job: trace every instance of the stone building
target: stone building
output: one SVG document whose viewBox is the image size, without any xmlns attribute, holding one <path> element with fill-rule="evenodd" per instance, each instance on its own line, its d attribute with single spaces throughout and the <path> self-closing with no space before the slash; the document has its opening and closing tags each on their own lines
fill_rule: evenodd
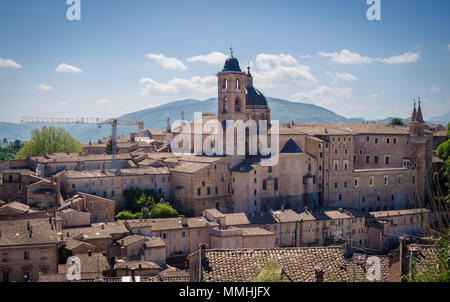
<svg viewBox="0 0 450 302">
<path fill-rule="evenodd" d="M 166 243 L 166 254 L 168 258 L 172 256 L 182 255 L 186 255 L 199 249 L 200 242 L 209 244 L 209 232 L 211 224 L 203 217 L 195 217 L 193 218 L 177 218 L 155 219 L 149 219 L 127 220 L 125 223 L 131 233 L 144 236 L 160 238 Z"/>
<path fill-rule="evenodd" d="M 212 228 L 210 231 L 210 239 L 211 249 L 230 249 L 253 248 L 275 248 L 275 234 L 271 232 L 259 227 L 232 228 L 221 228 Z"/>
<path fill-rule="evenodd" d="M 159 168 L 149 167 L 140 169 L 122 169 L 120 174 L 116 174 L 115 172 L 110 170 L 104 171 L 99 170 L 91 171 L 70 171 L 62 172 L 56 176 L 61 188 L 61 193 L 70 196 L 80 192 L 99 196 L 113 200 L 117 202 L 117 209 L 121 209 L 124 204 L 124 197 L 123 192 L 128 189 L 135 187 L 143 190 L 147 189 L 151 189 L 163 196 L 166 200 L 170 200 L 171 196 L 171 179 L 169 169 L 164 167 Z"/>
<path fill-rule="evenodd" d="M 434 213 L 427 209 L 409 209 L 405 210 L 399 210 L 375 212 L 370 213 L 371 217 L 368 221 L 368 247 L 379 252 L 385 252 L 397 247 L 399 243 L 399 237 L 418 236 L 423 235 L 431 224 L 435 221 Z"/>
<path fill-rule="evenodd" d="M 7 282 L 15 281 L 19 282 L 30 281 L 37 281 L 39 277 L 39 273 L 46 274 L 57 273 L 58 257 L 58 240 L 56 227 L 51 218 L 43 218 L 39 216 L 35 218 L 31 216 L 24 218 L 18 218 L 13 216 L 0 218 L 0 281 Z"/>
</svg>

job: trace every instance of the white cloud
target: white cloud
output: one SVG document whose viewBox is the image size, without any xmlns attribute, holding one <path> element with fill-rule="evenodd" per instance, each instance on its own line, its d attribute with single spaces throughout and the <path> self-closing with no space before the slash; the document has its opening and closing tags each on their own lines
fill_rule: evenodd
<svg viewBox="0 0 450 302">
<path fill-rule="evenodd" d="M 448 49 L 450 52 L 450 44 L 448 44 Z"/>
<path fill-rule="evenodd" d="M 147 58 L 155 60 L 158 64 L 167 69 L 182 70 L 186 70 L 187 68 L 182 61 L 172 57 L 167 57 L 160 53 L 161 54 L 159 54 L 150 53 L 145 55 Z"/>
<path fill-rule="evenodd" d="M 300 58 L 303 59 L 311 59 L 314 57 L 312 55 L 308 53 L 309 54 L 301 55 Z"/>
<path fill-rule="evenodd" d="M 377 61 L 382 62 L 388 64 L 403 64 L 414 63 L 418 61 L 419 57 L 419 53 L 407 52 L 403 54 L 398 56 L 393 56 L 388 58 L 380 59 L 374 59 Z"/>
<path fill-rule="evenodd" d="M 41 83 L 38 87 L 39 90 L 48 91 L 54 90 L 53 89 L 53 87 L 48 85 L 42 84 Z"/>
<path fill-rule="evenodd" d="M 277 66 L 269 70 L 265 70 L 256 72 L 252 72 L 254 77 L 255 85 L 256 87 L 265 88 L 274 88 L 275 86 L 298 85 L 302 85 L 300 86 L 315 84 L 318 80 L 309 72 L 309 66 L 299 65 L 297 66 Z"/>
<path fill-rule="evenodd" d="M 292 56 L 288 54 L 284 54 L 276 55 L 262 53 L 257 55 L 256 60 L 257 67 L 262 70 L 268 70 L 276 67 L 279 66 L 287 64 L 288 65 L 294 65 L 298 63 L 296 59 Z"/>
<path fill-rule="evenodd" d="M 0 68 L 2 67 L 6 68 L 10 68 L 19 69 L 23 66 L 14 61 L 13 60 L 5 59 L 0 58 Z"/>
<path fill-rule="evenodd" d="M 376 98 L 380 95 L 376 93 L 372 93 L 374 94 L 370 94 L 369 97 L 372 98 Z"/>
<path fill-rule="evenodd" d="M 277 86 L 298 85 L 310 85 L 317 82 L 316 78 L 310 73 L 308 66 L 303 65 L 299 65 L 297 60 L 292 55 L 286 54 L 275 55 L 262 53 L 257 55 L 256 60 L 257 71 L 252 71 L 253 77 L 254 75 L 255 86 L 262 88 L 273 88 Z M 252 62 L 250 65 L 253 66 Z"/>
<path fill-rule="evenodd" d="M 204 55 L 194 56 L 186 59 L 186 61 L 190 63 L 197 62 L 203 62 L 212 65 L 218 66 L 223 65 L 228 56 L 225 54 L 221 52 L 211 52 L 210 54 Z"/>
<path fill-rule="evenodd" d="M 205 77 L 195 76 L 191 78 L 174 78 L 169 81 L 164 83 L 156 81 L 148 77 L 143 78 L 139 81 L 143 86 L 141 93 L 143 95 L 149 95 L 153 94 L 164 95 L 189 94 L 196 94 L 205 95 L 213 93 L 217 90 L 217 78 L 214 76 L 207 76 Z"/>
<path fill-rule="evenodd" d="M 387 64 L 404 64 L 413 63 L 417 62 L 420 57 L 419 53 L 407 52 L 403 54 L 386 58 L 372 58 L 367 56 L 363 56 L 357 53 L 352 52 L 346 49 L 342 49 L 340 53 L 336 52 L 327 53 L 325 52 L 319 52 L 318 55 L 322 57 L 328 57 L 331 63 L 340 64 L 359 64 L 368 63 L 379 62 Z"/>
<path fill-rule="evenodd" d="M 349 82 L 356 82 L 358 79 L 353 75 L 349 73 L 338 73 L 340 72 L 333 73 L 328 71 L 327 70 L 326 75 L 332 78 L 332 82 L 331 82 L 333 85 L 337 83 L 339 80 Z"/>
<path fill-rule="evenodd" d="M 435 84 L 434 84 L 428 89 L 432 92 L 439 92 L 440 90 L 440 88 Z"/>
<path fill-rule="evenodd" d="M 331 87 L 322 85 L 316 88 L 310 92 L 299 92 L 291 96 L 300 101 L 304 102 L 311 103 L 321 106 L 329 106 L 333 104 L 337 103 L 336 98 L 343 98 L 347 99 L 352 97 L 352 89 L 348 87 L 338 88 L 340 87 Z"/>
<path fill-rule="evenodd" d="M 75 66 L 73 66 L 63 63 L 60 64 L 60 65 L 56 67 L 55 71 L 57 72 L 72 73 L 81 73 L 82 71 L 81 69 Z"/>
<path fill-rule="evenodd" d="M 323 52 L 319 52 L 318 55 L 322 57 L 330 57 L 330 62 L 338 64 L 351 64 L 372 63 L 373 59 L 369 57 L 365 56 L 361 56 L 360 54 L 356 53 L 352 53 L 351 51 L 344 49 L 339 53 L 335 52 L 329 53 Z"/>
<path fill-rule="evenodd" d="M 107 99 L 101 99 L 97 101 L 97 104 L 104 105 L 110 104 L 110 101 Z"/>
</svg>

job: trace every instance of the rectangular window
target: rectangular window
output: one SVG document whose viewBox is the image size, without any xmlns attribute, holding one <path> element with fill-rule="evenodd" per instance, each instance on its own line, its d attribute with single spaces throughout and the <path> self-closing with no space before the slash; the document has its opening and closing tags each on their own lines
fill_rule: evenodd
<svg viewBox="0 0 450 302">
<path fill-rule="evenodd" d="M 377 164 L 378 164 L 378 156 L 374 156 L 374 163 Z"/>
<path fill-rule="evenodd" d="M 218 187 L 216 185 L 215 190 L 215 194 L 218 195 Z"/>
<path fill-rule="evenodd" d="M 266 191 L 267 187 L 267 181 L 265 180 L 263 180 L 263 188 L 262 186 L 263 191 Z"/>
<path fill-rule="evenodd" d="M 211 191 L 210 187 L 207 187 L 207 195 L 211 195 Z"/>
<path fill-rule="evenodd" d="M 24 251 L 24 259 L 26 260 L 30 260 L 30 252 L 28 251 Z"/>
<path fill-rule="evenodd" d="M 201 188 L 198 188 L 197 191 L 197 195 L 200 196 L 201 194 Z"/>
<path fill-rule="evenodd" d="M 49 259 L 48 258 L 48 251 L 46 250 L 41 250 L 41 260 Z"/>
<path fill-rule="evenodd" d="M 277 191 L 278 189 L 278 178 L 275 178 L 274 181 L 274 190 Z"/>
<path fill-rule="evenodd" d="M 410 168 L 411 164 L 411 163 L 410 159 L 403 159 L 403 167 L 406 168 Z"/>
<path fill-rule="evenodd" d="M 388 176 L 384 176 L 384 185 L 388 185 L 388 181 L 389 177 Z"/>
<path fill-rule="evenodd" d="M 365 160 L 366 164 L 370 164 L 370 156 L 368 155 L 366 155 L 366 159 Z"/>
<path fill-rule="evenodd" d="M 388 156 L 385 156 L 385 164 L 388 165 L 390 164 L 390 156 L 386 155 Z"/>
</svg>

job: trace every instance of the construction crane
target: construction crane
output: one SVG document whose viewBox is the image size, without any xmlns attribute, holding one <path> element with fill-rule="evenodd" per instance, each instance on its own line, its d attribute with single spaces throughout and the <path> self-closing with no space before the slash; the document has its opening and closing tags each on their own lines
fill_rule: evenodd
<svg viewBox="0 0 450 302">
<path fill-rule="evenodd" d="M 97 125 L 99 129 L 104 125 L 112 125 L 112 167 L 115 171 L 116 174 L 120 174 L 120 172 L 117 168 L 116 160 L 117 150 L 117 126 L 138 126 L 140 130 L 144 128 L 144 122 L 131 122 L 127 121 L 119 120 L 115 118 L 87 118 L 83 117 L 79 118 L 66 118 L 44 117 L 21 117 L 21 123 L 34 123 L 57 124 L 86 124 Z"/>
</svg>

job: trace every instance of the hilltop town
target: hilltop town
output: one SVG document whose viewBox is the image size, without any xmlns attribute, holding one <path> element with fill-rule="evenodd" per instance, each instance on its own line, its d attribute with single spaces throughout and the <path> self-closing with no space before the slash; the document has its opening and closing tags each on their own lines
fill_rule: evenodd
<svg viewBox="0 0 450 302">
<path fill-rule="evenodd" d="M 413 107 L 410 121 L 397 125 L 371 123 L 353 124 L 304 124 L 292 122 L 275 127 L 271 123 L 271 110 L 264 95 L 254 86 L 250 66 L 245 73 L 232 53 L 218 73 L 218 114 L 202 113 L 201 126 L 212 120 L 223 126 L 227 120 L 267 122 L 269 128 L 267 141 L 277 134 L 279 139 L 278 162 L 274 165 L 264 165 L 267 156 L 259 154 L 219 155 L 196 154 L 193 145 L 181 147 L 190 152 L 175 152 L 173 143 L 179 134 L 168 121 L 167 130 L 140 129 L 127 136 L 117 136 L 118 154 L 105 154 L 110 137 L 84 144 L 82 153 L 57 153 L 0 162 L 0 281 L 27 281 L 46 282 L 131 280 L 144 282 L 205 281 L 254 281 L 266 266 L 274 261 L 286 281 L 398 281 L 412 269 L 409 265 L 411 257 L 431 258 L 437 254 L 432 244 L 438 234 L 433 227 L 444 215 L 429 199 L 429 181 L 432 177 L 436 147 L 446 139 L 444 126 L 425 123 L 420 102 Z M 126 192 L 132 189 L 151 190 L 183 215 L 170 218 L 145 218 L 118 220 L 115 216 L 126 207 Z M 370 279 L 366 273 L 374 255 L 379 261 L 380 278 Z M 73 256 L 81 262 L 79 278 L 70 279 Z M 202 145 L 216 144 L 208 141 L 211 133 L 190 133 L 193 142 L 199 134 Z M 246 132 L 244 143 L 247 150 L 252 138 Z M 184 113 L 180 107 L 180 119 L 184 121 Z M 196 124 L 185 122 L 184 126 Z"/>
</svg>

